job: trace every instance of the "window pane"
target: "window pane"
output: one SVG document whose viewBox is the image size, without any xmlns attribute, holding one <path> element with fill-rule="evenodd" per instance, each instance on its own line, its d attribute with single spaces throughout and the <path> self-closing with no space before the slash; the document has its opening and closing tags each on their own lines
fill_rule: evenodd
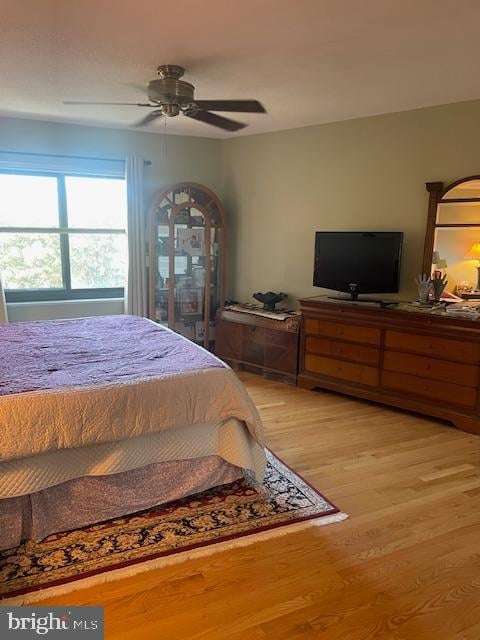
<svg viewBox="0 0 480 640">
<path fill-rule="evenodd" d="M 115 234 L 73 234 L 69 236 L 70 248 L 71 278 L 72 288 L 97 288 L 124 287 L 126 275 L 127 255 L 126 236 Z"/>
<path fill-rule="evenodd" d="M 63 287 L 60 250 L 60 239 L 58 234 L 5 233 L 0 233 L 0 271 L 7 289 L 30 289 L 59 288 Z"/>
<path fill-rule="evenodd" d="M 68 222 L 70 227 L 81 228 L 113 228 L 126 229 L 126 185 L 124 180 L 82 177 L 65 177 L 67 200 Z"/>
<path fill-rule="evenodd" d="M 53 177 L 21 175 L 0 174 L 0 227 L 59 227 L 57 188 L 57 179 Z"/>
</svg>

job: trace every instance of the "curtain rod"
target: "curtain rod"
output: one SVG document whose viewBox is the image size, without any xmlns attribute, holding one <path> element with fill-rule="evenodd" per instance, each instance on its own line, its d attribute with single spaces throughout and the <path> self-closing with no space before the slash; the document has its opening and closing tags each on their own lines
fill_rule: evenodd
<svg viewBox="0 0 480 640">
<path fill-rule="evenodd" d="M 6 150 L 1 150 L 0 153 L 8 153 L 27 156 L 34 156 L 39 157 L 45 156 L 59 158 L 72 158 L 76 159 L 97 161 L 118 162 L 123 162 L 123 159 L 113 158 L 107 158 L 95 157 L 60 154 L 36 153 L 14 151 Z M 144 160 L 144 166 L 149 166 L 153 163 L 148 160 Z"/>
</svg>

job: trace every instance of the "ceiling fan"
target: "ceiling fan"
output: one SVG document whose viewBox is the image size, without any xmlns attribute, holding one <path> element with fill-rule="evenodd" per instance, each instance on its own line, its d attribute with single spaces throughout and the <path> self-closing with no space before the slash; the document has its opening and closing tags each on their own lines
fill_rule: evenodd
<svg viewBox="0 0 480 640">
<path fill-rule="evenodd" d="M 179 79 L 184 75 L 185 69 L 176 65 L 160 65 L 157 70 L 159 77 L 149 82 L 147 86 L 148 103 L 100 102 L 66 101 L 63 104 L 72 105 L 128 105 L 155 109 L 133 125 L 137 127 L 144 126 L 163 116 L 174 117 L 181 113 L 185 116 L 211 125 L 227 131 L 235 131 L 245 128 L 246 124 L 212 113 L 212 111 L 247 113 L 266 113 L 265 109 L 260 102 L 253 100 L 194 100 L 194 85 Z"/>
</svg>

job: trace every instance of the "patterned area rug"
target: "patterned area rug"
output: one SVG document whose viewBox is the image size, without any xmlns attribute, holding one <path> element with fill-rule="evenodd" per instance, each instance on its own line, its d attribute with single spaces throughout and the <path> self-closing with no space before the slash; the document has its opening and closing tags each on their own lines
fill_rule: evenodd
<svg viewBox="0 0 480 640">
<path fill-rule="evenodd" d="M 38 543 L 30 541 L 17 548 L 0 553 L 0 598 L 7 598 L 9 602 L 26 603 L 109 580 L 120 578 L 167 564 L 256 541 L 263 538 L 290 532 L 297 528 L 292 525 L 300 522 L 318 525 L 339 521 L 347 517 L 298 475 L 267 450 L 268 463 L 264 484 L 260 487 L 244 479 L 163 506 L 66 533 L 53 535 Z"/>
</svg>

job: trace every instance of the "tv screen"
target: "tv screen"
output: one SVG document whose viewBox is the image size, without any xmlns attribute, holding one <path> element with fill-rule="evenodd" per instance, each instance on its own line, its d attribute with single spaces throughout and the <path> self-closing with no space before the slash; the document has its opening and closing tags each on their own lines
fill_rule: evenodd
<svg viewBox="0 0 480 640">
<path fill-rule="evenodd" d="M 355 298 L 358 293 L 396 293 L 399 289 L 399 275 L 403 233 L 399 232 L 317 232 L 315 238 L 315 261 L 313 282 L 314 286 L 352 293 Z"/>
</svg>

